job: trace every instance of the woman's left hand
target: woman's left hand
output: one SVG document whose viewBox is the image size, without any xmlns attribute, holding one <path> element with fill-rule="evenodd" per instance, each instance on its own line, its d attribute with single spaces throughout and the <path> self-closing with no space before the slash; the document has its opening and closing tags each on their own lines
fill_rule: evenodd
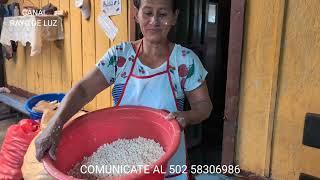
<svg viewBox="0 0 320 180">
<path fill-rule="evenodd" d="M 185 115 L 183 112 L 172 112 L 165 118 L 168 120 L 177 120 L 177 121 L 179 124 L 182 131 L 187 125 L 187 123 Z"/>
<path fill-rule="evenodd" d="M 203 83 L 201 86 L 194 90 L 189 92 L 186 92 L 186 95 L 190 104 L 192 110 L 186 111 L 171 112 L 165 119 L 172 120 L 174 119 L 177 120 L 182 130 L 187 126 L 201 123 L 202 121 L 206 119 L 210 116 L 212 109 L 212 103 L 210 99 L 206 83 Z"/>
</svg>

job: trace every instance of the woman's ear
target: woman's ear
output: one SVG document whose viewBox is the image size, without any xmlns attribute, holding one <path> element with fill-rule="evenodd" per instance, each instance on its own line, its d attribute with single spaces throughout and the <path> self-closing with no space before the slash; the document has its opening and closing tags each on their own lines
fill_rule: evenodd
<svg viewBox="0 0 320 180">
<path fill-rule="evenodd" d="M 174 25 L 176 25 L 179 15 L 179 10 L 177 9 L 174 14 L 173 26 Z"/>
</svg>

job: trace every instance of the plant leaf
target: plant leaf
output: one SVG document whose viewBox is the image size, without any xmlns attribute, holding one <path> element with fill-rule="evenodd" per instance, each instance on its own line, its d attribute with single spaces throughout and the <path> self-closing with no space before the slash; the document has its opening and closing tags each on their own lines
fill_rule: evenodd
<svg viewBox="0 0 320 180">
<path fill-rule="evenodd" d="M 195 69 L 194 61 L 189 70 L 189 74 L 188 72 L 187 78 L 190 78 L 194 73 L 194 67 Z"/>
<path fill-rule="evenodd" d="M 117 60 L 117 57 L 116 56 L 112 56 L 109 61 L 108 67 L 111 65 L 115 65 Z"/>
</svg>

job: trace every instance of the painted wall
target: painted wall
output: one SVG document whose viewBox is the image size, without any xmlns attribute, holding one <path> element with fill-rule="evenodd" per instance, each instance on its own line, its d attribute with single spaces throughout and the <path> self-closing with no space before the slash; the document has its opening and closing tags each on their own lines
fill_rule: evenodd
<svg viewBox="0 0 320 180">
<path fill-rule="evenodd" d="M 64 20 L 65 39 L 60 44 L 61 48 L 59 48 L 52 42 L 44 43 L 41 54 L 33 57 L 29 57 L 30 51 L 30 47 L 24 47 L 20 44 L 18 49 L 17 58 L 9 61 L 5 61 L 6 74 L 7 84 L 20 88 L 29 92 L 38 94 L 52 92 L 66 92 L 88 72 L 93 68 L 95 64 L 110 47 L 122 41 L 127 41 L 129 38 L 128 27 L 129 29 L 128 18 L 128 0 L 122 0 L 122 14 L 111 18 L 119 29 L 116 39 L 112 42 L 108 39 L 98 24 L 96 20 L 100 13 L 100 0 L 91 0 L 91 17 L 89 21 L 84 20 L 79 9 L 74 6 L 74 0 L 31 0 L 33 4 L 39 7 L 45 5 L 49 2 L 63 10 L 68 11 L 68 16 Z M 86 110 L 93 110 L 105 107 L 108 107 L 112 105 L 111 93 L 109 88 L 97 96 L 91 103 L 86 106 Z"/>
<path fill-rule="evenodd" d="M 320 0 L 273 0 L 265 1 L 247 0 L 245 24 L 245 38 L 243 56 L 240 103 L 239 121 L 236 154 L 236 163 L 240 165 L 241 169 L 252 172 L 258 175 L 281 180 L 293 180 L 298 179 L 301 172 L 320 178 L 320 149 L 313 148 L 302 145 L 304 121 L 306 112 L 320 113 L 320 5 Z"/>
</svg>

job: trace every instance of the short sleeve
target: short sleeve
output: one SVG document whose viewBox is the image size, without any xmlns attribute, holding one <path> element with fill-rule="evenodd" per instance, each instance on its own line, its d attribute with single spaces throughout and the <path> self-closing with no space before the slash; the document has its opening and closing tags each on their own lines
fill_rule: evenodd
<svg viewBox="0 0 320 180">
<path fill-rule="evenodd" d="M 184 79 L 181 80 L 181 84 L 183 88 L 186 92 L 194 90 L 200 86 L 205 80 L 206 77 L 208 73 L 204 67 L 203 66 L 199 58 L 195 53 L 191 51 L 188 55 L 188 59 L 187 61 L 188 63 L 185 68 L 186 74 L 187 75 Z M 180 67 L 178 71 L 182 71 L 184 69 Z"/>
<path fill-rule="evenodd" d="M 105 78 L 109 85 L 112 85 L 115 81 L 116 75 L 115 64 L 117 59 L 116 58 L 116 51 L 114 47 L 112 47 L 106 52 L 96 65 L 96 66 L 103 74 Z"/>
</svg>

